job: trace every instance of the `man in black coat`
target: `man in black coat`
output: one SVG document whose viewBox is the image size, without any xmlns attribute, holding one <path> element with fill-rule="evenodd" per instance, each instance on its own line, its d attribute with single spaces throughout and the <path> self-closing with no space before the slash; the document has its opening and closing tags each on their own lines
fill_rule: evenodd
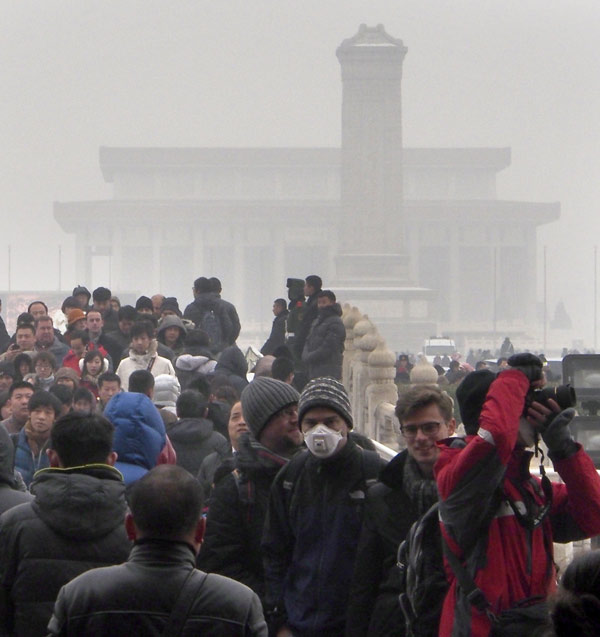
<svg viewBox="0 0 600 637">
<path fill-rule="evenodd" d="M 307 298 L 302 313 L 302 319 L 298 328 L 295 333 L 294 343 L 295 353 L 298 359 L 301 359 L 306 340 L 313 322 L 317 317 L 318 308 L 317 305 L 317 298 L 322 289 L 322 279 L 316 275 L 310 275 L 305 279 L 304 294 Z"/>
<path fill-rule="evenodd" d="M 275 317 L 273 321 L 271 332 L 267 340 L 262 347 L 260 351 L 263 355 L 273 355 L 277 348 L 285 344 L 286 334 L 286 321 L 289 313 L 285 299 L 279 298 L 274 301 L 272 310 Z"/>
<path fill-rule="evenodd" d="M 437 500 L 437 491 L 432 469 L 440 452 L 435 442 L 453 435 L 455 428 L 452 401 L 446 393 L 433 386 L 417 386 L 401 396 L 396 407 L 396 414 L 399 420 L 406 449 L 398 454 L 380 473 L 379 480 L 368 492 L 364 520 L 358 547 L 348 606 L 346 637 L 401 637 L 405 634 L 403 617 L 399 603 L 400 583 L 399 572 L 396 566 L 398 546 L 405 538 L 412 524 L 426 512 Z"/>
<path fill-rule="evenodd" d="M 38 472 L 31 486 L 35 500 L 10 509 L 0 517 L 0 629 L 12 635 L 45 635 L 56 596 L 63 585 L 84 571 L 99 566 L 120 563 L 127 558 L 131 546 L 122 523 L 126 512 L 125 489 L 121 474 L 113 467 L 117 455 L 112 451 L 114 426 L 101 416 L 74 413 L 61 418 L 54 424 L 49 455 L 51 467 Z"/>
<path fill-rule="evenodd" d="M 331 290 L 325 290 L 318 293 L 317 306 L 318 310 L 316 318 L 313 322 L 302 353 L 302 361 L 308 368 L 308 378 L 312 379 L 320 377 L 330 377 L 340 380 L 342 375 L 343 352 L 346 334 L 345 327 L 341 319 L 342 311 L 340 306 L 336 301 L 336 295 Z"/>
<path fill-rule="evenodd" d="M 249 586 L 262 598 L 265 589 L 262 556 L 260 547 L 270 488 L 277 473 L 299 449 L 303 440 L 297 421 L 298 392 L 289 385 L 269 377 L 258 377 L 245 388 L 241 397 L 244 419 L 250 431 L 241 435 L 238 442 L 238 450 L 232 466 L 235 470 L 227 474 L 215 484 L 211 498 L 205 542 L 199 555 L 198 566 L 204 570 L 228 576 Z"/>
<path fill-rule="evenodd" d="M 50 635 L 104 635 L 119 636 L 202 635 L 206 637 L 267 637 L 267 629 L 258 597 L 247 587 L 224 577 L 204 573 L 194 568 L 194 560 L 203 538 L 205 521 L 202 516 L 203 498 L 199 482 L 181 467 L 160 464 L 135 483 L 130 495 L 131 513 L 127 514 L 125 524 L 129 537 L 136 541 L 126 564 L 88 571 L 61 589 L 48 628 Z"/>
</svg>

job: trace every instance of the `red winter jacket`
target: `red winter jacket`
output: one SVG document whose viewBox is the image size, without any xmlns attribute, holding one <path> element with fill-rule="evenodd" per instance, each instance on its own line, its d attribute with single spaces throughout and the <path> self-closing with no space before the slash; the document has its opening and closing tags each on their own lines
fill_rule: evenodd
<svg viewBox="0 0 600 637">
<path fill-rule="evenodd" d="M 468 437 L 464 448 L 451 448 L 451 439 L 441 444 L 441 453 L 435 468 L 440 500 L 441 530 L 453 552 L 463 561 L 462 547 L 469 547 L 463 563 L 491 605 L 491 611 L 497 614 L 525 599 L 540 596 L 544 598 L 556 587 L 552 542 L 567 542 L 600 534 L 600 479 L 590 458 L 580 446 L 575 454 L 554 464 L 565 484 L 552 483 L 553 497 L 549 515 L 531 533 L 520 523 L 508 501 L 520 511 L 536 509 L 546 503 L 541 488 L 535 487 L 529 469 L 531 453 L 516 445 L 519 423 L 530 381 L 519 370 L 510 370 L 500 374 L 490 387 L 480 418 L 478 435 Z M 463 595 L 457 595 L 457 584 L 453 573 L 447 564 L 450 587 L 443 606 L 439 633 L 441 637 L 478 636 L 488 635 L 491 627 L 488 617 L 470 605 Z M 502 488 L 502 498 L 486 534 L 481 528 L 489 504 Z"/>
</svg>

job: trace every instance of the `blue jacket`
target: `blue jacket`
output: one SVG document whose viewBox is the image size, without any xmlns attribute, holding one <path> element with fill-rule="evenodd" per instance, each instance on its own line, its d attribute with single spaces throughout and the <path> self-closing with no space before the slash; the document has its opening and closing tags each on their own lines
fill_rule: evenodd
<svg viewBox="0 0 600 637">
<path fill-rule="evenodd" d="M 114 395 L 105 408 L 104 415 L 115 427 L 113 450 L 119 455 L 115 466 L 123 475 L 126 485 L 133 483 L 156 465 L 158 457 L 166 442 L 166 435 L 163 421 L 157 409 L 147 396 L 139 393 L 124 392 Z"/>
<path fill-rule="evenodd" d="M 374 452 L 361 450 L 351 439 L 344 448 L 329 460 L 318 459 L 307 451 L 297 454 L 277 475 L 272 487 L 262 543 L 267 593 L 265 606 L 269 609 L 276 608 L 286 616 L 282 620 L 299 637 L 344 634 L 345 619 L 356 551 L 361 530 L 367 483 L 374 479 L 383 463 Z M 367 462 L 365 454 L 373 454 L 375 462 Z M 366 467 L 374 464 L 373 477 Z"/>
<path fill-rule="evenodd" d="M 25 483 L 28 488 L 36 471 L 50 466 L 46 451 L 49 446 L 49 441 L 46 442 L 37 455 L 34 454 L 29 445 L 23 427 L 18 435 L 15 451 L 15 467 L 21 474 Z"/>
</svg>

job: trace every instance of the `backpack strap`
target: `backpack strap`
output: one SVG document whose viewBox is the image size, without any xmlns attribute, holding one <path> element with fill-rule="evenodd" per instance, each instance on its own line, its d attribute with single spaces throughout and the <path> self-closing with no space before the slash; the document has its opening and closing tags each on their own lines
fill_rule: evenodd
<svg viewBox="0 0 600 637">
<path fill-rule="evenodd" d="M 185 580 L 173 607 L 167 623 L 160 637 L 179 637 L 182 633 L 193 604 L 201 588 L 204 584 L 208 576 L 207 574 L 192 567 Z M 198 577 L 194 577 L 197 573 Z"/>
<path fill-rule="evenodd" d="M 382 468 L 380 456 L 376 451 L 367 450 L 360 448 L 364 481 L 367 489 L 378 481 L 379 474 Z"/>
<path fill-rule="evenodd" d="M 285 478 L 283 481 L 282 486 L 285 493 L 286 508 L 289 515 L 295 502 L 295 495 L 296 491 L 295 486 L 298 478 L 310 454 L 310 451 L 301 451 L 294 456 L 288 463 L 285 468 Z"/>
</svg>

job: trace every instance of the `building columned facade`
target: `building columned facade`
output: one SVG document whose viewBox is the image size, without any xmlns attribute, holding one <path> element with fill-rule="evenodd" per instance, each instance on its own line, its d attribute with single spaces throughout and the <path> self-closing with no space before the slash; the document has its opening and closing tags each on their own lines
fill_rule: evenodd
<svg viewBox="0 0 600 637">
<path fill-rule="evenodd" d="M 494 328 L 522 334 L 535 323 L 537 226 L 559 219 L 560 204 L 507 201 L 497 199 L 496 174 L 510 165 L 510 148 L 427 149 L 402 147 L 400 90 L 401 70 L 406 48 L 380 27 L 365 27 L 338 48 L 343 80 L 342 148 L 100 148 L 100 167 L 105 181 L 113 185 L 113 198 L 103 201 L 55 202 L 54 215 L 64 231 L 76 234 L 76 280 L 93 285 L 107 284 L 107 280 L 94 280 L 99 272 L 107 273 L 113 290 L 120 292 L 175 295 L 183 306 L 191 299 L 191 285 L 196 276 L 218 276 L 223 284 L 223 297 L 236 301 L 245 331 L 255 335 L 269 326 L 272 299 L 285 295 L 285 278 L 320 274 L 328 287 L 334 288 L 341 302 L 352 301 L 378 323 L 392 348 L 418 350 L 422 339 L 436 332 L 489 336 Z"/>
</svg>

